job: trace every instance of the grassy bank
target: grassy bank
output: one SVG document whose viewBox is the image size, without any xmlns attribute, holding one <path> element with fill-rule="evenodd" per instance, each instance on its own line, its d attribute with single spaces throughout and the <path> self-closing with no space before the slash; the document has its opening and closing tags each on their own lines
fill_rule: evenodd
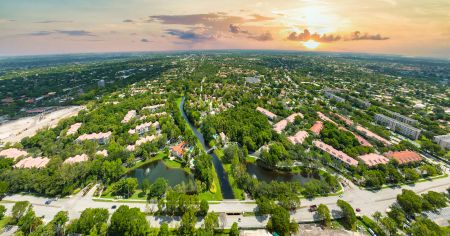
<svg viewBox="0 0 450 236">
<path fill-rule="evenodd" d="M 230 185 L 232 188 L 233 193 L 236 199 L 244 200 L 245 198 L 244 190 L 240 189 L 237 184 L 232 174 L 231 175 L 232 170 L 231 168 L 231 164 L 223 164 L 223 161 L 222 164 L 227 174 Z M 219 149 L 215 149 L 214 152 L 216 154 L 218 158 L 222 160 L 223 155 L 223 150 Z"/>
</svg>

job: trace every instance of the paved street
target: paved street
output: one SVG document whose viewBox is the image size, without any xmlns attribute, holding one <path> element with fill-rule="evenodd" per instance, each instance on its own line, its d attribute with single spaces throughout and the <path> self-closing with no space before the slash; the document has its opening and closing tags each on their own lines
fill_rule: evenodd
<svg viewBox="0 0 450 236">
<path fill-rule="evenodd" d="M 450 177 L 443 178 L 395 188 L 387 188 L 377 191 L 371 191 L 363 190 L 352 184 L 345 187 L 344 192 L 341 196 L 335 196 L 323 197 L 312 199 L 302 199 L 302 207 L 295 212 L 292 212 L 292 217 L 298 222 L 313 222 L 316 214 L 308 212 L 308 206 L 312 205 L 325 204 L 329 207 L 334 217 L 338 214 L 338 209 L 336 202 L 339 198 L 349 202 L 353 207 L 361 209 L 361 214 L 370 215 L 377 211 L 384 212 L 396 199 L 396 195 L 400 194 L 402 189 L 410 189 L 420 194 L 431 190 L 441 192 L 446 191 L 450 186 Z M 4 200 L 9 201 L 28 201 L 32 203 L 34 209 L 39 216 L 44 216 L 44 221 L 49 222 L 58 211 L 68 211 L 70 218 L 78 218 L 81 212 L 87 208 L 107 208 L 113 214 L 112 206 L 128 205 L 131 207 L 137 207 L 144 211 L 155 211 L 157 208 L 156 204 L 148 204 L 140 202 L 132 203 L 108 202 L 94 201 L 92 198 L 96 188 L 95 186 L 83 197 L 82 192 L 70 197 L 57 200 L 48 205 L 45 204 L 46 198 L 27 195 L 14 195 L 5 197 Z M 227 200 L 219 203 L 210 204 L 210 211 L 230 213 L 245 212 L 255 212 L 256 204 L 246 201 L 233 201 Z M 268 218 L 264 216 L 256 216 L 228 215 L 225 220 L 224 227 L 230 227 L 233 222 L 239 222 L 240 227 L 248 228 L 257 227 L 263 227 L 266 225 Z M 152 226 L 159 226 L 159 223 L 163 220 L 174 226 L 179 223 L 179 218 L 149 216 L 148 219 Z M 13 203 L 5 203 L 10 212 Z M 434 215 L 437 221 L 441 221 L 440 215 Z M 441 217 L 446 217 L 443 213 Z M 197 225 L 201 225 L 200 221 Z"/>
</svg>

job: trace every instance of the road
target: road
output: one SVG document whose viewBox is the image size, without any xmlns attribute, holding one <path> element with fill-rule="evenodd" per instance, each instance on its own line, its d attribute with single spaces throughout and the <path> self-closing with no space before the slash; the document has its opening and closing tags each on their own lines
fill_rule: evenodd
<svg viewBox="0 0 450 236">
<path fill-rule="evenodd" d="M 396 196 L 401 193 L 402 189 L 409 189 L 419 194 L 432 190 L 439 192 L 443 192 L 450 187 L 450 177 L 448 177 L 418 183 L 414 185 L 409 185 L 393 188 L 387 188 L 376 191 L 369 191 L 359 188 L 351 183 L 345 187 L 344 192 L 341 196 L 331 196 L 312 199 L 302 199 L 302 207 L 295 212 L 291 212 L 291 216 L 295 221 L 304 223 L 314 221 L 316 217 L 315 213 L 308 212 L 308 206 L 313 205 L 323 204 L 327 205 L 334 216 L 338 215 L 338 208 L 335 201 L 342 199 L 350 203 L 355 208 L 361 208 L 361 214 L 370 215 L 377 211 L 384 212 L 396 200 Z M 46 198 L 38 197 L 27 195 L 14 195 L 5 197 L 4 200 L 9 201 L 28 201 L 32 203 L 35 211 L 38 216 L 44 216 L 44 221 L 48 223 L 58 211 L 68 211 L 70 219 L 78 218 L 81 212 L 87 208 L 106 208 L 113 214 L 112 206 L 127 205 L 131 207 L 139 207 L 143 212 L 156 211 L 157 207 L 156 204 L 148 204 L 140 202 L 134 202 L 130 203 L 94 201 L 93 196 L 96 186 L 84 196 L 80 193 L 70 197 L 57 200 L 48 205 L 45 204 Z M 216 203 L 210 204 L 210 211 L 225 213 L 246 212 L 254 212 L 256 209 L 256 204 L 250 201 L 226 200 Z M 243 228 L 248 228 L 265 227 L 268 217 L 266 216 L 255 216 L 227 215 L 224 224 L 225 228 L 231 227 L 233 222 L 239 222 L 239 226 Z M 169 222 L 171 226 L 176 226 L 179 222 L 179 217 L 166 217 L 148 216 L 148 220 L 152 226 L 158 227 L 161 221 Z M 13 203 L 4 203 L 10 213 Z M 197 225 L 202 225 L 200 220 Z"/>
</svg>

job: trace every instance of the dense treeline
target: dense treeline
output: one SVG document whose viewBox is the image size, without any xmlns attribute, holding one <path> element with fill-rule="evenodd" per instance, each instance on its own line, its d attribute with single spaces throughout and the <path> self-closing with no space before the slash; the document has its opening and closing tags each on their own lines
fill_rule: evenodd
<svg viewBox="0 0 450 236">
<path fill-rule="evenodd" d="M 249 107 L 237 107 L 225 111 L 217 115 L 208 117 L 205 119 L 201 128 L 203 134 L 206 140 L 212 140 L 214 134 L 224 132 L 231 141 L 236 142 L 244 146 L 249 150 L 255 150 L 267 142 L 271 140 L 272 134 L 271 126 L 268 122 L 266 117 L 254 109 Z"/>
<path fill-rule="evenodd" d="M 321 139 L 326 143 L 330 145 L 339 150 L 341 150 L 347 154 L 352 157 L 356 157 L 363 154 L 369 153 L 373 150 L 370 147 L 362 146 L 358 141 L 353 134 L 347 131 L 342 130 L 338 128 L 334 125 L 328 122 L 324 122 L 324 127 L 321 132 Z"/>
</svg>

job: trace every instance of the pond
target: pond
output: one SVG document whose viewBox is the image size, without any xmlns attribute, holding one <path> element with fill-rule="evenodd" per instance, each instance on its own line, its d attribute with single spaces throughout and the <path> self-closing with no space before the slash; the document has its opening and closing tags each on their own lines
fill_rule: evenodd
<svg viewBox="0 0 450 236">
<path fill-rule="evenodd" d="M 193 179 L 193 177 L 187 173 L 182 169 L 174 168 L 170 168 L 166 166 L 162 160 L 158 160 L 144 165 L 134 170 L 130 171 L 127 175 L 127 177 L 132 177 L 137 178 L 140 187 L 144 179 L 148 179 L 152 183 L 158 178 L 162 177 L 168 181 L 169 186 L 174 186 L 183 182 L 187 183 Z"/>
<path fill-rule="evenodd" d="M 250 175 L 251 176 L 261 181 L 269 182 L 273 181 L 288 182 L 298 182 L 303 185 L 303 184 L 312 180 L 314 178 L 306 177 L 305 177 L 300 174 L 295 174 L 283 172 L 279 172 L 266 169 L 263 168 L 259 166 L 255 163 L 247 163 L 247 171 Z"/>
</svg>

